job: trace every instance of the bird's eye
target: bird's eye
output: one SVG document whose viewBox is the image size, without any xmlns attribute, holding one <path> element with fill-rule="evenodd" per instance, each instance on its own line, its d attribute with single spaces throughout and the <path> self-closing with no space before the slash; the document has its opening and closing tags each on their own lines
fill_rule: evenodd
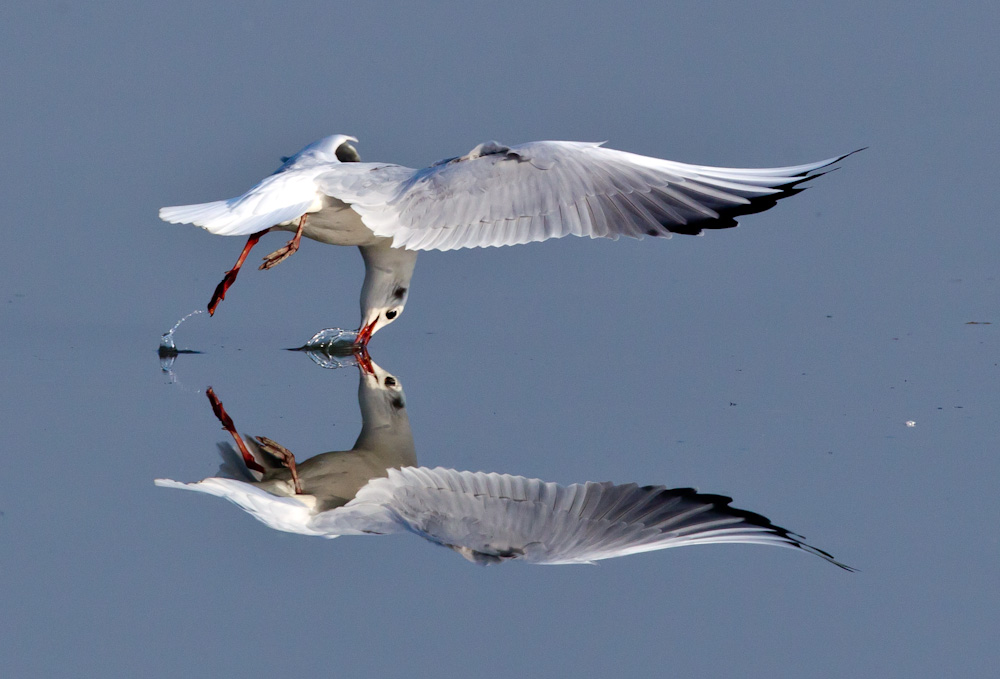
<svg viewBox="0 0 1000 679">
<path fill-rule="evenodd" d="M 385 386 L 389 387 L 394 386 L 396 385 L 396 381 L 393 377 L 389 376 L 387 376 L 384 380 L 384 382 Z"/>
<path fill-rule="evenodd" d="M 385 315 L 386 319 L 391 320 L 392 320 L 397 316 L 398 312 L 395 310 L 390 310 L 385 313 Z"/>
</svg>

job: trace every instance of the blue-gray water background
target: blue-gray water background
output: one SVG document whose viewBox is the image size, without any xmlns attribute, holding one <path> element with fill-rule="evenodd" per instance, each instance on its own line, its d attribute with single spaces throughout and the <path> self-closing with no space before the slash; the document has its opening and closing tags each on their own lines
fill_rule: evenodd
<svg viewBox="0 0 1000 679">
<path fill-rule="evenodd" d="M 1000 391 L 996 200 L 1000 56 L 997 3 L 551 3 L 504 3 L 504 7 L 366 3 L 38 3 L 0 8 L 3 264 L 0 268 L 0 416 L 6 441 L 0 487 L 0 663 L 9 677 L 343 676 L 436 677 L 500 672 L 510 676 L 992 677 L 1000 658 L 997 419 Z M 609 140 L 610 147 L 698 164 L 765 166 L 795 164 L 870 146 L 779 208 L 702 238 L 611 242 L 571 239 L 513 248 L 421 254 L 405 315 L 371 342 L 372 356 L 404 383 L 420 464 L 513 473 L 562 482 L 605 480 L 686 486 L 727 494 L 862 570 L 854 575 L 792 551 L 740 545 L 686 548 L 613 560 L 596 567 L 475 567 L 447 551 L 407 537 L 322 540 L 273 532 L 223 501 L 153 487 L 154 477 L 195 480 L 215 473 L 221 431 L 202 392 L 212 384 L 242 429 L 276 439 L 301 456 L 351 446 L 359 428 L 356 370 L 321 370 L 302 355 L 280 351 L 329 326 L 355 327 L 362 268 L 357 251 L 311 243 L 271 272 L 246 269 L 215 317 L 194 316 L 177 333 L 178 345 L 205 352 L 178 358 L 174 383 L 158 367 L 156 341 L 180 316 L 204 305 L 243 242 L 157 221 L 157 207 L 237 196 L 304 143 L 333 132 L 357 135 L 362 158 L 421 166 L 494 138 L 510 144 L 537 139 Z"/>
</svg>

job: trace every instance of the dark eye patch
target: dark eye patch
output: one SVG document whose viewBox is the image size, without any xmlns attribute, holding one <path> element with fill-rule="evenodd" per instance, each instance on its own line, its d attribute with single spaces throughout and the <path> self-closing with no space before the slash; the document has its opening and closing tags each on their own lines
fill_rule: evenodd
<svg viewBox="0 0 1000 679">
<path fill-rule="evenodd" d="M 398 299 L 400 299 L 407 293 L 407 288 L 403 287 L 398 287 L 393 291 L 393 296 Z"/>
</svg>

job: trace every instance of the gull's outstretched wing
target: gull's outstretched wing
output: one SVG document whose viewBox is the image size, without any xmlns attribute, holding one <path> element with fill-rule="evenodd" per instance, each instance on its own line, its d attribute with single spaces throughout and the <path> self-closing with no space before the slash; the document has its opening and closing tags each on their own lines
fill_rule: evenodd
<svg viewBox="0 0 1000 679">
<path fill-rule="evenodd" d="M 761 515 L 730 507 L 731 498 L 698 493 L 694 490 L 592 482 L 564 486 L 518 476 L 411 467 L 389 471 L 388 477 L 370 481 L 344 509 L 366 504 L 384 507 L 411 531 L 435 543 L 451 547 L 473 562 L 486 564 L 515 558 L 542 564 L 582 563 L 677 546 L 714 543 L 752 543 L 797 548 L 848 569 L 827 553 L 804 543 L 801 537 L 775 525 Z"/>
<path fill-rule="evenodd" d="M 415 171 L 397 166 L 339 166 L 315 179 L 321 191 L 350 204 L 374 234 L 393 238 L 393 246 L 417 250 L 512 245 L 571 235 L 612 238 L 653 236 L 668 237 L 673 233 L 698 234 L 703 230 L 735 227 L 737 217 L 766 210 L 781 199 L 803 190 L 798 186 L 845 156 L 797 166 L 765 169 L 722 168 L 691 165 L 604 148 L 598 143 L 542 141 L 508 147 L 492 141 L 478 146 L 468 154 Z"/>
</svg>

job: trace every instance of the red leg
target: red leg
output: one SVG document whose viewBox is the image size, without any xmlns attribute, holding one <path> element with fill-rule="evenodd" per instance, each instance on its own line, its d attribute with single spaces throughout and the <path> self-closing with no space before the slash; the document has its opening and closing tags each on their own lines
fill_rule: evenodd
<svg viewBox="0 0 1000 679">
<path fill-rule="evenodd" d="M 303 214 L 300 218 L 298 226 L 294 236 L 286 245 L 263 258 L 263 263 L 259 266 L 259 270 L 270 269 L 286 259 L 298 250 L 300 242 L 307 216 L 307 214 Z"/>
<path fill-rule="evenodd" d="M 270 229 L 265 229 L 250 236 L 242 252 L 233 268 L 226 272 L 224 279 L 218 284 L 208 305 L 208 311 L 210 315 L 214 315 L 215 310 L 219 304 L 225 297 L 226 292 L 235 281 L 239 271 L 250 251 L 257 243 L 262 236 L 270 231 Z"/>
</svg>

